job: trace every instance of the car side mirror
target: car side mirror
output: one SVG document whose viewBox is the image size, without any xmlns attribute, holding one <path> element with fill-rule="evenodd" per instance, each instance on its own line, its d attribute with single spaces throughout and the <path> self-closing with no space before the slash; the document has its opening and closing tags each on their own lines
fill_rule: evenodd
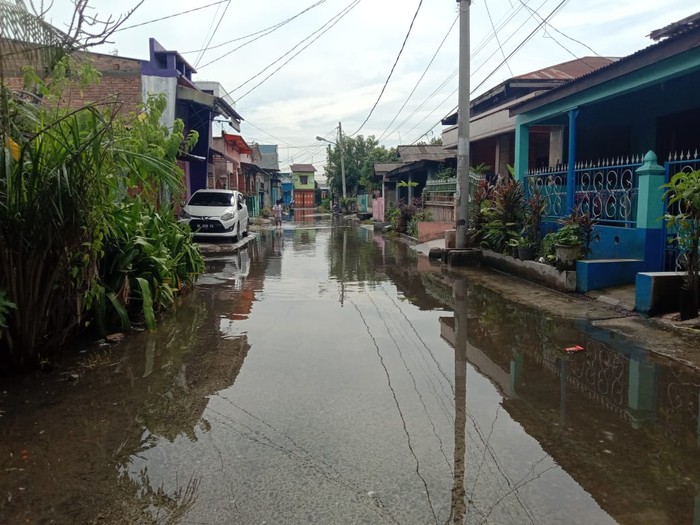
<svg viewBox="0 0 700 525">
<path fill-rule="evenodd" d="M 242 210 L 243 209 L 243 205 L 240 203 L 237 204 L 237 209 L 240 210 Z"/>
<path fill-rule="evenodd" d="M 187 204 L 183 201 L 182 200 L 179 204 L 180 208 L 184 208 L 186 205 Z"/>
</svg>

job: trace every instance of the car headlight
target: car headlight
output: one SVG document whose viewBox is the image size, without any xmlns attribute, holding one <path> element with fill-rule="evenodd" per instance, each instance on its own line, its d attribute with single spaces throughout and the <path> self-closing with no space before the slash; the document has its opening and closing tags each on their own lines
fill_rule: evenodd
<svg viewBox="0 0 700 525">
<path fill-rule="evenodd" d="M 233 219 L 234 218 L 234 214 L 232 212 L 228 212 L 224 214 L 223 214 L 220 219 L 223 221 L 228 221 Z"/>
<path fill-rule="evenodd" d="M 180 216 L 183 219 L 187 219 L 191 218 L 190 214 L 185 210 L 183 209 Z"/>
</svg>

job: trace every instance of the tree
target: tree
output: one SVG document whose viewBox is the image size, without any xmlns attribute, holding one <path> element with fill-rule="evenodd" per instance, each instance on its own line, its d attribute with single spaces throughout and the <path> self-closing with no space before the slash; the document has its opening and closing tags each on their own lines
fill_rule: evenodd
<svg viewBox="0 0 700 525">
<path fill-rule="evenodd" d="M 346 180 L 346 187 L 349 194 L 356 194 L 360 187 L 369 192 L 372 188 L 372 178 L 374 171 L 374 164 L 384 162 L 398 162 L 398 156 L 396 148 L 387 148 L 379 145 L 374 136 L 365 137 L 359 134 L 357 137 L 343 137 L 344 157 Z M 337 195 L 342 195 L 342 188 L 340 154 L 340 150 L 337 144 L 328 146 L 325 170 L 328 177 L 328 182 L 332 192 Z"/>
</svg>

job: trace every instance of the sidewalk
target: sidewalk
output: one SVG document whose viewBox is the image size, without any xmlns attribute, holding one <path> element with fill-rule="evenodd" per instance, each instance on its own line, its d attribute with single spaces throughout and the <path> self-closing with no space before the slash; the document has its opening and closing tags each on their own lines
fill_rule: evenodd
<svg viewBox="0 0 700 525">
<path fill-rule="evenodd" d="M 590 298 L 599 301 L 605 305 L 626 311 L 631 312 L 635 311 L 635 284 L 631 284 L 622 286 L 598 290 L 594 290 L 586 293 L 585 295 Z M 427 257 L 431 249 L 436 248 L 445 249 L 445 240 L 443 238 L 413 245 L 411 248 Z"/>
<path fill-rule="evenodd" d="M 638 314 L 634 311 L 635 301 L 635 288 L 633 284 L 611 288 L 591 291 L 585 294 L 560 292 L 509 274 L 496 272 L 486 267 L 454 268 L 458 272 L 468 274 L 470 279 L 496 290 L 518 303 L 525 304 L 567 317 L 588 319 L 596 326 L 628 339 L 638 346 L 652 352 L 675 360 L 700 371 L 700 320 L 682 323 L 673 320 L 671 316 L 649 317 Z M 412 249 L 427 256 L 431 248 L 444 248 L 444 238 L 412 245 Z"/>
</svg>

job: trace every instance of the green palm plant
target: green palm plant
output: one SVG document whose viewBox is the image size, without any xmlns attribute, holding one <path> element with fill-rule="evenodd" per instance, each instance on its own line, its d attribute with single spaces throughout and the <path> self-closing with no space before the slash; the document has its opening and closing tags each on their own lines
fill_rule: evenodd
<svg viewBox="0 0 700 525">
<path fill-rule="evenodd" d="M 7 329 L 0 344 L 0 356 L 17 368 L 31 368 L 44 359 L 52 359 L 65 338 L 82 324 L 84 314 L 95 305 L 102 287 L 107 295 L 114 291 L 100 281 L 105 277 L 104 267 L 109 265 L 106 242 L 127 188 L 166 188 L 175 192 L 181 187 L 182 175 L 174 160 L 184 139 L 181 121 L 170 135 L 156 122 L 164 105 L 162 98 L 150 99 L 141 116 L 126 123 L 116 119 L 118 107 L 115 103 L 90 104 L 75 110 L 67 110 L 57 105 L 27 103 L 2 86 L 2 95 L 8 111 L 6 147 L 1 149 L 0 176 L 0 286 L 16 306 L 7 317 Z M 149 326 L 153 326 L 153 313 L 159 304 L 169 304 L 172 290 L 160 284 L 167 272 L 159 271 L 134 278 L 143 312 Z M 171 224 L 175 224 L 173 213 L 165 211 Z M 112 302 L 124 308 L 128 300 Z"/>
</svg>

